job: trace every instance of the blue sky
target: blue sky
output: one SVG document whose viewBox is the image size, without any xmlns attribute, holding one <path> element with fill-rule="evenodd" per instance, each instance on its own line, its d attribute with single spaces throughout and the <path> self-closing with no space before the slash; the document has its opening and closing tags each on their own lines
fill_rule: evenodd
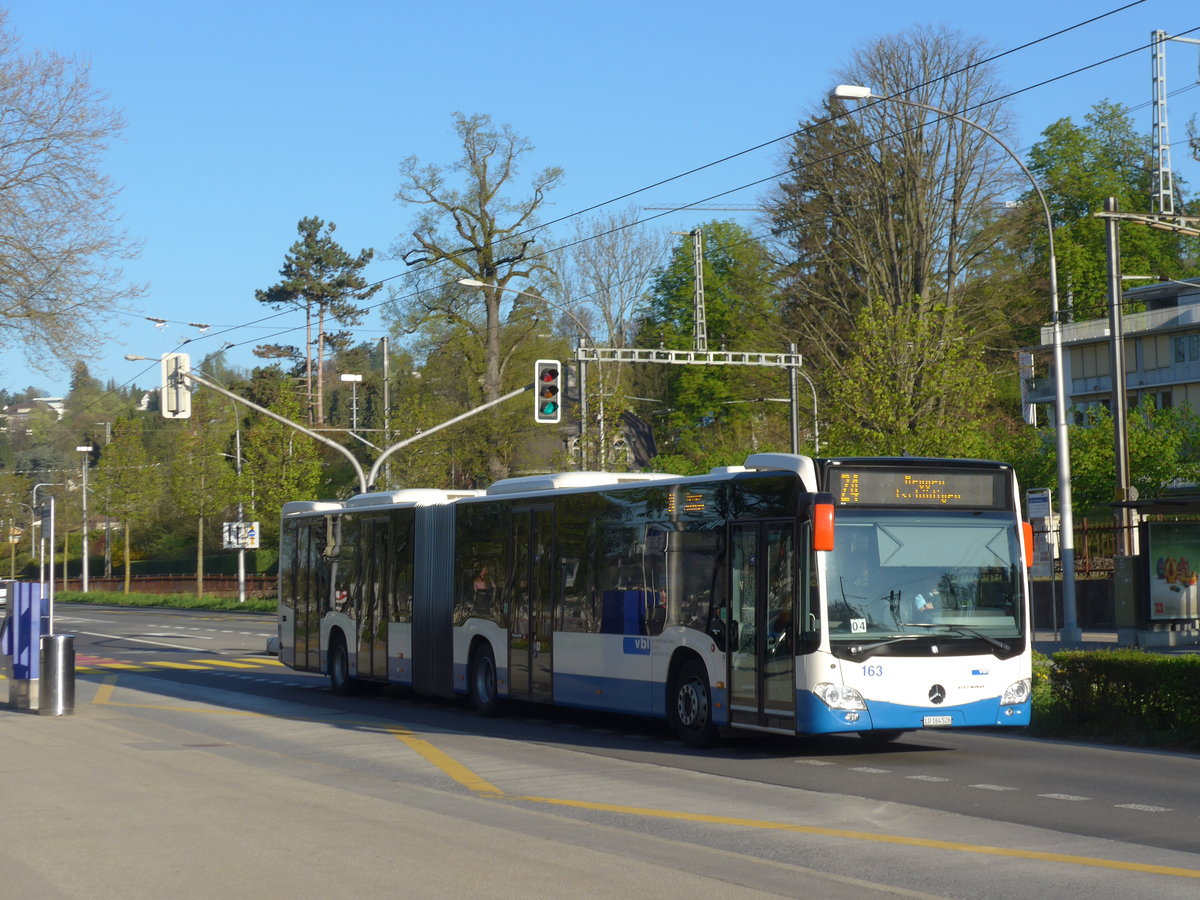
<svg viewBox="0 0 1200 900">
<path fill-rule="evenodd" d="M 403 287 L 405 265 L 385 258 L 413 215 L 394 201 L 400 160 L 412 154 L 426 162 L 449 163 L 457 156 L 451 113 L 488 113 L 534 142 L 524 174 L 553 164 L 567 172 L 544 218 L 570 214 L 785 135 L 835 83 L 835 73 L 865 41 L 919 25 L 947 25 L 1003 51 L 1120 7 L 1123 0 L 1011 0 L 998 4 L 942 0 L 830 3 L 685 0 L 585 2 L 427 3 L 372 0 L 238 0 L 188 4 L 166 0 L 0 0 L 26 49 L 49 49 L 90 60 L 93 80 L 126 113 L 128 128 L 109 154 L 107 169 L 124 188 L 118 202 L 126 229 L 144 244 L 140 258 L 126 267 L 131 280 L 149 284 L 146 296 L 114 319 L 104 354 L 89 364 L 96 377 L 153 386 L 158 371 L 123 361 L 124 353 L 156 356 L 186 341 L 195 358 L 233 340 L 230 363 L 251 366 L 251 345 L 303 320 L 296 316 L 251 326 L 270 311 L 254 301 L 254 290 L 273 285 L 300 218 L 313 214 L 338 225 L 336 237 L 348 250 L 377 249 L 368 276 Z M 1133 107 L 1140 130 L 1150 131 L 1151 57 L 1145 47 L 1154 28 L 1177 35 L 1200 26 L 1200 9 L 1193 0 L 1147 0 L 1111 17 L 997 61 L 999 80 L 1016 91 L 1129 51 L 1135 52 L 1090 70 L 1019 94 L 1011 101 L 1021 151 L 1049 124 L 1066 115 L 1078 120 L 1101 98 Z M 780 143 L 622 201 L 657 207 L 691 202 L 764 179 L 780 170 Z M 1197 81 L 1199 46 L 1168 44 L 1169 117 L 1175 170 L 1196 190 L 1200 169 L 1181 143 L 1188 118 L 1200 113 L 1200 89 L 1183 90 Z M 32 371 L 16 353 L 0 354 L 0 386 L 65 391 L 67 370 Z M 684 230 L 716 212 L 667 215 L 662 226 Z M 764 184 L 723 198 L 724 203 L 752 205 L 766 190 Z M 386 333 L 376 314 L 357 333 L 370 342 Z M 302 331 L 269 339 L 299 344 Z M 172 320 L 160 330 L 145 315 Z M 186 322 L 209 323 L 204 335 Z"/>
</svg>

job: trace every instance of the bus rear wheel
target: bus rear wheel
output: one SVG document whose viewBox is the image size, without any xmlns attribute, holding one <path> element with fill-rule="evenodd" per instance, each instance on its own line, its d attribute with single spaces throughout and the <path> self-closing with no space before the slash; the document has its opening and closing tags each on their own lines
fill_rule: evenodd
<svg viewBox="0 0 1200 900">
<path fill-rule="evenodd" d="M 472 656 L 469 679 L 469 690 L 472 707 L 480 714 L 486 717 L 492 717 L 499 714 L 499 700 L 497 686 L 497 674 L 493 651 L 489 645 L 483 643 Z"/>
<path fill-rule="evenodd" d="M 685 663 L 678 672 L 673 682 L 668 702 L 671 722 L 683 743 L 689 747 L 702 748 L 710 746 L 716 739 L 717 731 L 712 716 L 711 692 L 705 667 L 700 661 L 693 659 Z"/>
<path fill-rule="evenodd" d="M 332 691 L 339 696 L 346 696 L 352 694 L 354 687 L 354 679 L 350 678 L 348 653 L 344 639 L 340 635 L 335 637 L 329 651 L 328 670 Z"/>
</svg>

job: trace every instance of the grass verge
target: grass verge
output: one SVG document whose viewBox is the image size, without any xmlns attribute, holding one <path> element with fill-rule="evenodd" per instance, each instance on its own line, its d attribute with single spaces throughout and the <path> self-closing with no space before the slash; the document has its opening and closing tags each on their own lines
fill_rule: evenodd
<svg viewBox="0 0 1200 900">
<path fill-rule="evenodd" d="M 245 612 L 274 614 L 277 610 L 277 602 L 273 599 L 249 598 L 243 603 L 234 598 L 205 595 L 200 597 L 190 594 L 162 594 L 91 591 L 86 593 L 74 591 L 57 591 L 54 598 L 63 602 L 122 606 Z"/>
</svg>

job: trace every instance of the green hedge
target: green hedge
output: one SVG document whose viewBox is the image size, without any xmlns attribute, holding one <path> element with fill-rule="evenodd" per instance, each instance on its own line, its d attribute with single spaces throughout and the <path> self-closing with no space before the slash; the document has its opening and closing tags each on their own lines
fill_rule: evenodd
<svg viewBox="0 0 1200 900">
<path fill-rule="evenodd" d="M 1034 733 L 1079 736 L 1146 745 L 1200 747 L 1200 657 L 1193 655 L 1167 655 L 1132 649 L 1098 651 L 1061 651 L 1035 662 Z"/>
</svg>

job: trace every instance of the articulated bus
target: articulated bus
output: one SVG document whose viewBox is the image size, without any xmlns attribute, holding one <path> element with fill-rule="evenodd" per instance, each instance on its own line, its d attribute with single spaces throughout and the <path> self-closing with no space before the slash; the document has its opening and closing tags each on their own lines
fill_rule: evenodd
<svg viewBox="0 0 1200 900">
<path fill-rule="evenodd" d="M 493 715 L 510 699 L 666 718 L 686 745 L 705 746 L 726 729 L 801 735 L 850 732 L 881 741 L 924 727 L 1025 726 L 1030 716 L 1031 624 L 1027 571 L 1032 533 L 1019 516 L 1017 481 L 1010 465 L 986 461 L 903 458 L 814 459 L 790 454 L 753 454 L 743 466 L 723 467 L 701 476 L 575 472 L 501 480 L 482 491 L 406 490 L 358 495 L 342 502 L 288 502 L 282 514 L 279 617 L 280 660 L 298 670 L 327 673 L 334 691 L 346 693 L 362 681 L 399 685 L 430 696 L 466 697 L 481 714 Z"/>
</svg>

